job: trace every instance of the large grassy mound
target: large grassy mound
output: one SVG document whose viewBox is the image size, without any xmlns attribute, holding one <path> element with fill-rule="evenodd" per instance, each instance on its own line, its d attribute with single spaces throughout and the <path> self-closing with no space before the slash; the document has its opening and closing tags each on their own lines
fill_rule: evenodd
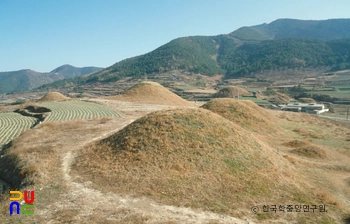
<svg viewBox="0 0 350 224">
<path fill-rule="evenodd" d="M 277 118 L 272 115 L 264 109 L 255 104 L 254 102 L 246 100 L 239 100 L 223 98 L 214 99 L 203 105 L 202 108 L 204 108 L 218 114 L 231 121 L 247 129 L 257 132 L 262 132 L 260 131 L 269 132 L 275 132 L 278 128 L 270 121 Z"/>
<path fill-rule="evenodd" d="M 225 87 L 219 90 L 217 93 L 213 94 L 213 97 L 218 98 L 230 98 L 240 96 L 252 96 L 252 93 L 251 93 L 244 89 L 236 86 L 227 86 L 229 87 Z"/>
<path fill-rule="evenodd" d="M 292 176 L 296 173 L 289 165 L 288 161 L 266 145 L 258 141 L 248 132 L 237 125 L 210 111 L 199 108 L 181 108 L 154 112 L 137 120 L 118 132 L 82 150 L 73 167 L 74 172 L 78 173 L 81 178 L 92 181 L 101 190 L 112 191 L 139 196 L 146 196 L 163 203 L 200 208 L 217 212 L 237 215 L 238 210 L 250 213 L 250 208 L 253 204 L 265 202 L 280 203 L 286 202 L 295 204 L 301 195 L 307 201 L 308 197 L 304 195 L 303 190 L 296 190 L 301 178 L 294 180 Z"/>
<path fill-rule="evenodd" d="M 36 102 L 59 102 L 68 100 L 69 98 L 58 92 L 50 92 L 48 93 Z"/>
<path fill-rule="evenodd" d="M 173 93 L 158 83 L 149 81 L 144 81 L 133 86 L 129 89 L 124 92 L 120 95 L 112 98 L 114 99 L 127 101 L 138 102 L 157 104 L 166 105 L 187 106 L 191 104 L 177 95 Z"/>
</svg>

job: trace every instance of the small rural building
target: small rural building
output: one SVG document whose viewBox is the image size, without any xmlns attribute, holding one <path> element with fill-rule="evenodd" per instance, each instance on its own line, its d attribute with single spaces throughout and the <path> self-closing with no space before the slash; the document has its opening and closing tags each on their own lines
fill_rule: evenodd
<svg viewBox="0 0 350 224">
<path fill-rule="evenodd" d="M 309 104 L 303 103 L 293 103 L 295 104 L 279 105 L 273 109 L 275 109 L 279 108 L 281 110 L 288 111 L 301 112 L 305 112 L 311 114 L 320 114 L 326 112 L 327 112 L 330 110 L 325 108 L 324 104 L 320 104 L 310 103 Z"/>
</svg>

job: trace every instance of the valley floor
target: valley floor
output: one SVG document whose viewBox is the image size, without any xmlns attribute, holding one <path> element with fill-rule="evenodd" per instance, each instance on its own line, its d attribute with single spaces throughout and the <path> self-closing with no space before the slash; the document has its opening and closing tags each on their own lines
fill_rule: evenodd
<svg viewBox="0 0 350 224">
<path fill-rule="evenodd" d="M 50 122 L 41 124 L 23 134 L 14 141 L 13 153 L 26 154 L 19 157 L 29 160 L 28 169 L 32 168 L 38 171 L 35 177 L 36 181 L 33 187 L 35 191 L 35 215 L 8 215 L 8 195 L 2 195 L 0 199 L 0 223 L 7 223 L 234 223 L 239 224 L 260 222 L 271 223 L 293 223 L 289 216 L 286 220 L 282 215 L 275 218 L 269 216 L 265 217 L 250 213 L 250 206 L 242 209 L 242 214 L 240 218 L 230 216 L 197 209 L 162 204 L 145 197 L 134 197 L 113 192 L 106 193 L 98 188 L 90 181 L 86 181 L 77 174 L 71 172 L 71 166 L 80 149 L 95 141 L 102 139 L 116 132 L 141 117 L 153 111 L 164 109 L 172 106 L 137 103 L 102 99 L 89 99 L 98 102 L 125 114 L 123 117 L 64 122 Z M 310 177 L 310 186 L 314 186 L 330 209 L 337 207 L 337 212 L 330 212 L 336 222 L 340 221 L 346 213 L 350 214 L 349 208 L 350 204 L 350 149 L 348 144 L 350 139 L 350 131 L 349 126 L 327 121 L 314 124 L 320 120 L 308 115 L 306 119 L 298 114 L 270 111 L 280 119 L 277 123 L 288 131 L 277 138 L 258 133 L 256 137 L 273 146 L 281 146 L 281 151 L 279 153 L 290 161 L 290 166 L 293 166 L 305 175 Z M 322 145 L 328 156 L 326 160 L 321 160 L 290 154 L 290 148 L 281 145 L 291 139 L 297 139 Z M 307 125 L 307 133 L 302 133 L 297 131 L 300 127 Z M 289 133 L 294 133 L 289 139 L 285 136 Z M 314 129 L 318 124 L 323 130 Z M 326 131 L 327 126 L 333 133 Z M 199 107 L 193 101 L 193 107 Z M 326 217 L 324 220 L 333 220 Z M 254 204 L 254 199 L 249 203 Z M 338 136 L 336 140 L 334 136 Z"/>
</svg>

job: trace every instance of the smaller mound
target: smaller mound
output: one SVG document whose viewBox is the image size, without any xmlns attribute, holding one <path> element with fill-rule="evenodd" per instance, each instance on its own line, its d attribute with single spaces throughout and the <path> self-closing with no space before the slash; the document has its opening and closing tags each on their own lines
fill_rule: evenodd
<svg viewBox="0 0 350 224">
<path fill-rule="evenodd" d="M 302 103 L 316 103 L 316 101 L 312 98 L 299 98 L 298 101 Z"/>
<path fill-rule="evenodd" d="M 39 100 L 36 102 L 59 102 L 68 100 L 69 98 L 58 92 L 50 92 L 48 93 L 43 97 Z"/>
<path fill-rule="evenodd" d="M 276 119 L 272 114 L 268 113 L 265 109 L 260 107 L 253 102 L 248 100 L 239 100 L 223 98 L 214 99 L 207 103 L 201 107 L 218 114 L 227 119 L 243 127 L 253 131 L 259 132 L 263 130 L 273 132 L 279 128 L 270 122 L 270 120 Z"/>
<path fill-rule="evenodd" d="M 276 94 L 272 96 L 268 97 L 268 101 L 274 104 L 284 104 L 288 103 L 290 98 L 286 95 L 278 92 L 276 92 Z"/>
<path fill-rule="evenodd" d="M 158 83 L 149 81 L 144 81 L 133 86 L 124 92 L 120 96 L 110 97 L 113 99 L 126 101 L 137 102 L 166 105 L 183 106 L 188 106 L 192 104 L 179 96 L 170 91 Z"/>
<path fill-rule="evenodd" d="M 231 98 L 239 96 L 252 96 L 252 93 L 251 93 L 244 89 L 236 86 L 227 86 L 229 87 L 225 87 L 219 90 L 217 93 L 213 94 L 213 97 L 218 98 Z"/>
<path fill-rule="evenodd" d="M 320 147 L 312 145 L 307 145 L 302 147 L 296 148 L 290 151 L 292 153 L 302 156 L 312 158 L 326 158 L 327 156 L 325 150 Z"/>
<path fill-rule="evenodd" d="M 301 147 L 309 145 L 309 142 L 296 140 L 291 140 L 293 141 L 286 142 L 282 144 L 282 145 L 293 148 Z"/>
</svg>

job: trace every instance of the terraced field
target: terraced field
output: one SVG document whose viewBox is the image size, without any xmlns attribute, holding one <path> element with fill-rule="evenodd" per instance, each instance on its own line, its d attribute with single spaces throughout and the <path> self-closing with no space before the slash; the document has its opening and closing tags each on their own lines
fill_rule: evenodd
<svg viewBox="0 0 350 224">
<path fill-rule="evenodd" d="M 74 120 L 89 119 L 107 117 L 112 117 L 116 116 L 118 117 L 123 116 L 123 114 L 103 105 L 91 102 L 83 101 L 66 101 L 62 102 L 52 102 L 44 103 L 39 105 L 53 110 L 49 114 L 45 121 L 61 121 Z"/>
<path fill-rule="evenodd" d="M 25 131 L 31 128 L 37 121 L 37 119 L 32 117 L 23 116 L 17 113 L 0 113 L 0 147 L 8 143 L 16 137 L 18 136 Z"/>
</svg>

